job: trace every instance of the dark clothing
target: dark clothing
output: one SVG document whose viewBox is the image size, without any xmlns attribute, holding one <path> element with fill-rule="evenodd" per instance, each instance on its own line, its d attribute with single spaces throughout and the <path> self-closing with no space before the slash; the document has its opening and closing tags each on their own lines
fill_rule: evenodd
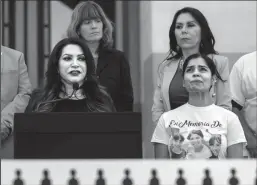
<svg viewBox="0 0 257 185">
<path fill-rule="evenodd" d="M 120 51 L 113 49 L 101 49 L 99 52 L 99 56 L 97 64 L 97 69 L 96 73 L 101 85 L 107 88 L 107 90 L 110 95 L 112 99 L 117 112 L 132 111 L 133 111 L 133 100 L 134 102 L 133 90 L 130 71 L 130 67 L 128 62 L 124 55 L 124 53 Z"/>
<path fill-rule="evenodd" d="M 174 153 L 171 149 L 171 158 L 182 159 L 180 158 L 185 158 L 186 154 L 186 151 L 182 149 L 181 153 L 180 154 Z"/>
<path fill-rule="evenodd" d="M 97 104 L 99 108 L 92 108 L 92 104 L 91 102 L 91 107 L 88 102 L 90 100 L 84 99 L 78 100 L 66 99 L 53 103 L 41 104 L 40 107 L 42 107 L 46 105 L 52 104 L 53 108 L 50 112 L 116 112 L 115 108 L 111 99 L 109 95 L 102 94 L 103 106 L 99 106 L 99 102 L 94 103 Z M 39 102 L 42 102 L 41 97 L 42 99 L 42 91 L 40 90 L 35 90 L 32 94 L 28 105 L 25 111 L 25 113 L 34 112 L 38 112 L 38 106 Z M 61 99 L 58 96 L 57 99 Z"/>
<path fill-rule="evenodd" d="M 188 102 L 188 98 L 189 96 L 187 91 L 183 85 L 182 69 L 179 68 L 181 67 L 178 67 L 174 76 L 170 84 L 169 89 L 169 95 L 171 110 L 175 109 L 180 106 Z"/>
<path fill-rule="evenodd" d="M 57 103 L 52 112 L 88 112 L 88 109 L 85 102 L 86 101 L 85 99 L 77 100 L 67 99 L 69 100 L 65 100 L 58 102 Z"/>
</svg>

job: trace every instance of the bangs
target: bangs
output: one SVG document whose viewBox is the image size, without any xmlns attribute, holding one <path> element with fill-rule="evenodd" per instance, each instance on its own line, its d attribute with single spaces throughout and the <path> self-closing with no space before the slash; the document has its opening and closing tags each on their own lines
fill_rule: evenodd
<svg viewBox="0 0 257 185">
<path fill-rule="evenodd" d="M 81 17 L 81 21 L 88 20 L 97 19 L 101 19 L 100 10 L 98 10 L 96 6 L 93 4 L 88 3 L 88 5 L 83 7 L 81 14 L 82 15 Z"/>
</svg>

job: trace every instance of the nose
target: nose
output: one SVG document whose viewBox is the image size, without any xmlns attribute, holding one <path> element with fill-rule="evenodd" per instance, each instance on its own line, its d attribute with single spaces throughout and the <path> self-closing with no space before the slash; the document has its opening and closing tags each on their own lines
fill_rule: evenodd
<svg viewBox="0 0 257 185">
<path fill-rule="evenodd" d="M 199 71 L 197 69 L 195 70 L 194 71 L 193 76 L 195 77 L 199 77 L 200 75 Z"/>
<path fill-rule="evenodd" d="M 96 28 L 96 21 L 94 20 L 91 22 L 91 26 L 92 28 Z"/>
<path fill-rule="evenodd" d="M 183 34 L 184 33 L 187 33 L 187 27 L 185 26 L 183 26 L 181 30 Z"/>
<path fill-rule="evenodd" d="M 75 68 L 79 67 L 78 64 L 77 59 L 74 59 L 71 65 L 71 66 Z"/>
</svg>

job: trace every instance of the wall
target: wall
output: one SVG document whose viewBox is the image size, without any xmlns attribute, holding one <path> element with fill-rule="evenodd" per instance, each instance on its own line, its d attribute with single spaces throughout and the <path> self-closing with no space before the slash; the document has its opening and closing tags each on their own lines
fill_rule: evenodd
<svg viewBox="0 0 257 185">
<path fill-rule="evenodd" d="M 72 10 L 67 6 L 61 2 L 57 1 L 51 1 L 51 46 L 52 50 L 53 48 L 57 42 L 61 40 L 65 35 L 68 25 L 69 25 L 72 13 Z"/>
<path fill-rule="evenodd" d="M 169 49 L 169 42 L 168 33 L 171 22 L 176 11 L 184 7 L 189 6 L 199 9 L 204 14 L 208 21 L 216 40 L 216 50 L 221 54 L 228 57 L 230 61 L 230 68 L 239 57 L 246 53 L 256 50 L 256 2 L 252 1 L 244 2 L 237 2 L 227 1 L 223 2 L 219 1 L 206 2 L 202 1 L 156 1 L 141 1 L 140 10 L 140 21 L 141 27 L 140 31 L 141 55 L 141 64 L 142 68 L 141 73 L 141 81 L 143 85 L 141 95 L 143 119 L 144 141 L 144 157 L 149 158 L 153 157 L 153 148 L 150 142 L 154 126 L 151 120 L 151 110 L 153 94 L 156 83 L 157 68 L 159 64 L 165 57 Z"/>
</svg>

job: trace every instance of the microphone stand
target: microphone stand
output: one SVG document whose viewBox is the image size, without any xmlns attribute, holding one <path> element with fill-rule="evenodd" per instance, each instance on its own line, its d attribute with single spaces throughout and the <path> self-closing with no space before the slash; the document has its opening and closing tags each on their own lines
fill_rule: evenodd
<svg viewBox="0 0 257 185">
<path fill-rule="evenodd" d="M 74 83 L 73 86 L 73 91 L 71 95 L 66 98 L 63 98 L 52 100 L 39 103 L 36 109 L 37 110 L 33 112 L 38 112 L 39 107 L 42 105 L 49 104 L 50 103 L 54 103 L 65 100 L 72 98 L 72 97 L 76 92 L 79 88 L 79 84 L 78 83 Z"/>
</svg>

